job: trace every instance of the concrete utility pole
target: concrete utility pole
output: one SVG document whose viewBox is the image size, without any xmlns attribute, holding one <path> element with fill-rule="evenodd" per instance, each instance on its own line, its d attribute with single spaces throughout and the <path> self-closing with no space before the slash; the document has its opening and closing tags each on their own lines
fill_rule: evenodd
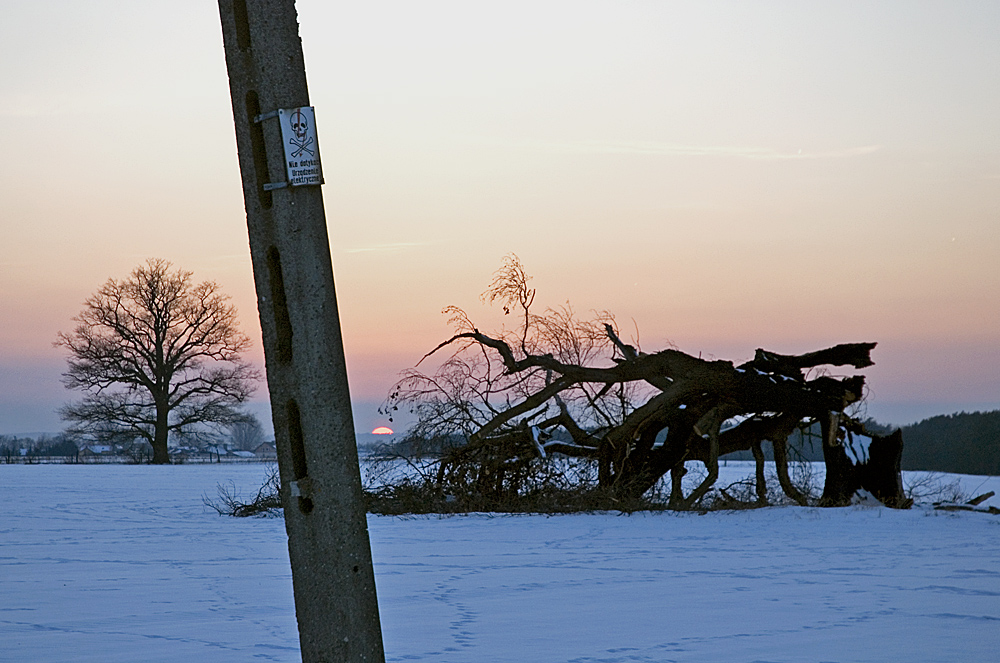
<svg viewBox="0 0 1000 663">
<path fill-rule="evenodd" d="M 313 114 L 309 104 L 303 56 L 293 0 L 219 0 L 258 303 L 278 457 L 303 663 L 383 663 L 384 657 L 370 548 L 323 202 L 319 184 L 322 178 Z"/>
</svg>

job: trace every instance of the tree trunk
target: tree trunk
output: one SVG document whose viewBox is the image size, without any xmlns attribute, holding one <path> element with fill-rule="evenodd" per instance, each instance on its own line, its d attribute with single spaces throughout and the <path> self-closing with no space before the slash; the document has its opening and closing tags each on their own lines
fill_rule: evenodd
<svg viewBox="0 0 1000 663">
<path fill-rule="evenodd" d="M 683 460 L 670 470 L 671 478 L 671 492 L 669 500 L 669 508 L 677 510 L 682 509 L 684 500 L 682 479 L 687 472 Z"/>
<path fill-rule="evenodd" d="M 868 462 L 858 468 L 862 487 L 867 490 L 888 507 L 906 509 L 912 506 L 913 500 L 906 497 L 903 488 L 901 478 L 901 459 L 903 447 L 902 431 L 898 429 L 888 436 L 873 436 L 869 449 Z"/>
<path fill-rule="evenodd" d="M 166 406 L 157 404 L 156 411 L 156 420 L 152 445 L 153 451 L 152 464 L 169 464 L 168 443 L 168 417 L 169 411 Z"/>
<path fill-rule="evenodd" d="M 757 498 L 757 503 L 760 507 L 768 505 L 765 471 L 765 458 L 762 450 L 760 441 L 758 440 L 752 444 L 752 451 L 755 461 L 755 490 Z"/>
<path fill-rule="evenodd" d="M 772 439 L 772 445 L 776 469 L 780 485 L 785 495 L 801 506 L 808 506 L 808 497 L 800 492 L 792 482 L 789 474 L 788 465 L 787 438 Z"/>
<path fill-rule="evenodd" d="M 822 443 L 826 472 L 824 490 L 819 503 L 821 507 L 835 507 L 848 505 L 855 493 L 861 486 L 855 466 L 848 457 L 842 443 L 838 440 L 839 426 L 839 417 L 837 412 L 829 412 L 821 419 Z"/>
<path fill-rule="evenodd" d="M 900 469 L 903 444 L 902 434 L 899 429 L 889 436 L 872 436 L 865 461 L 854 462 L 848 457 L 844 445 L 836 439 L 836 427 L 829 435 L 824 422 L 824 453 L 827 475 L 820 506 L 847 506 L 858 490 L 864 489 L 886 506 L 893 508 L 907 509 L 914 503 L 904 495 Z M 830 417 L 835 425 L 836 420 Z"/>
<path fill-rule="evenodd" d="M 690 509 L 711 489 L 718 477 L 719 471 L 718 459 L 719 455 L 719 427 L 721 422 L 717 418 L 711 422 L 711 428 L 709 432 L 709 451 L 708 460 L 705 464 L 708 473 L 704 480 L 696 487 L 688 497 L 683 500 L 683 508 Z M 695 431 L 699 430 L 696 426 Z"/>
</svg>

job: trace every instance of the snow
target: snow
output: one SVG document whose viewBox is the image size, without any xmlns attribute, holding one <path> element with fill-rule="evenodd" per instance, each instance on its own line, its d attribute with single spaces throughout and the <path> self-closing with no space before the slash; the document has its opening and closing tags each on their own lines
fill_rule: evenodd
<svg viewBox="0 0 1000 663">
<path fill-rule="evenodd" d="M 926 507 L 899 512 L 863 504 L 840 509 L 786 507 L 740 512 L 541 516 L 369 517 L 387 661 L 586 663 L 640 661 L 731 662 L 996 661 L 1000 630 L 1000 517 L 982 513 L 934 511 Z M 283 520 L 222 518 L 201 503 L 229 480 L 250 494 L 264 479 L 264 465 L 217 464 L 208 466 L 0 465 L 0 662 L 20 662 L 299 661 L 297 638 Z M 971 492 L 1000 491 L 1000 478 L 950 476 Z M 727 464 L 719 484 L 739 478 L 752 465 Z"/>
<path fill-rule="evenodd" d="M 848 459 L 853 465 L 864 464 L 868 462 L 869 454 L 869 449 L 872 442 L 872 438 L 868 436 L 858 434 L 848 433 L 844 446 L 847 453 Z"/>
</svg>

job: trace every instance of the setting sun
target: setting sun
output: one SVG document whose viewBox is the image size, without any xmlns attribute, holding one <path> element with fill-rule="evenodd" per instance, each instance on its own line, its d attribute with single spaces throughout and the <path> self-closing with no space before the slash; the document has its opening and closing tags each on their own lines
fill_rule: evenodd
<svg viewBox="0 0 1000 663">
<path fill-rule="evenodd" d="M 390 435 L 395 432 L 391 429 L 385 426 L 381 426 L 372 430 L 372 434 L 379 435 Z"/>
</svg>

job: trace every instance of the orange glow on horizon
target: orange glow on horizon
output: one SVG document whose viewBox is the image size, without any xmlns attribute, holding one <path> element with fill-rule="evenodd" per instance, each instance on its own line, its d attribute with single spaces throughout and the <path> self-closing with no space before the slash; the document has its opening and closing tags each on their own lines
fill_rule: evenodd
<svg viewBox="0 0 1000 663">
<path fill-rule="evenodd" d="M 393 430 L 389 428 L 384 426 L 380 426 L 372 430 L 372 434 L 379 435 L 388 435 L 395 434 Z"/>
</svg>

